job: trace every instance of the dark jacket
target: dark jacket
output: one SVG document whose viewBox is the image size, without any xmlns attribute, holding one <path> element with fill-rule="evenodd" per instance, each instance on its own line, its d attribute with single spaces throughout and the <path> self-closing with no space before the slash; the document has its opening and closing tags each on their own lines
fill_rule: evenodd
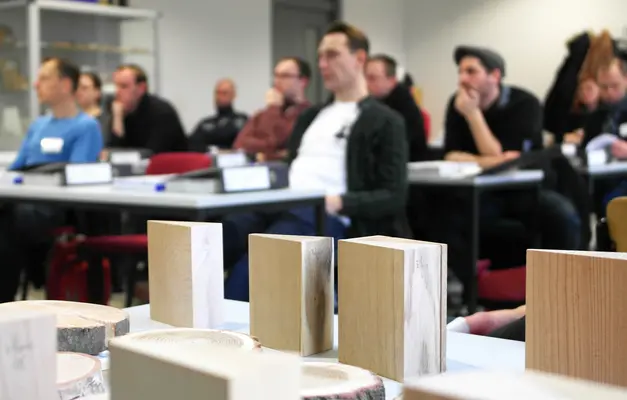
<svg viewBox="0 0 627 400">
<path fill-rule="evenodd" d="M 419 108 L 410 92 L 405 86 L 398 84 L 385 98 L 379 99 L 385 104 L 393 110 L 397 112 L 404 118 L 409 146 L 409 161 L 424 161 L 427 157 L 427 150 L 426 133 L 423 116 Z"/>
<path fill-rule="evenodd" d="M 236 112 L 231 106 L 218 110 L 217 114 L 203 119 L 196 126 L 189 138 L 189 147 L 191 151 L 202 152 L 206 152 L 210 146 L 215 146 L 221 149 L 230 149 L 240 131 L 244 126 L 248 118 L 246 114 Z"/>
<path fill-rule="evenodd" d="M 399 115 L 373 98 L 369 97 L 360 102 L 361 113 L 351 130 L 348 139 L 346 154 L 347 182 L 347 193 L 342 197 L 343 207 L 340 213 L 351 218 L 351 225 L 347 233 L 349 237 L 356 237 L 374 235 L 385 235 L 397 237 L 410 237 L 411 233 L 407 224 L 405 209 L 408 185 L 407 176 L 408 149 L 404 123 Z M 298 156 L 298 152 L 304 133 L 325 105 L 317 105 L 303 112 L 296 123 L 288 144 L 288 162 L 290 163 Z"/>
<path fill-rule="evenodd" d="M 188 151 L 187 138 L 178 114 L 174 107 L 166 100 L 154 95 L 147 94 L 142 97 L 136 109 L 124 117 L 124 136 L 111 135 L 109 147 L 126 148 L 141 148 L 150 150 L 154 154 L 166 152 Z"/>
<path fill-rule="evenodd" d="M 588 33 L 584 32 L 571 40 L 568 44 L 569 53 L 558 71 L 552 86 L 547 95 L 544 107 L 544 126 L 545 130 L 558 135 L 563 135 L 567 131 L 566 127 L 568 116 L 571 112 L 578 85 L 578 76 L 584 62 L 590 46 L 590 37 Z"/>
</svg>

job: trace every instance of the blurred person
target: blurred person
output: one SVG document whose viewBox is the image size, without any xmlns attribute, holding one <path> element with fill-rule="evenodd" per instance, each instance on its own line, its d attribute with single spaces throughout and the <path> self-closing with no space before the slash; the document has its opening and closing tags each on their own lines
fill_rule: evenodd
<svg viewBox="0 0 627 400">
<path fill-rule="evenodd" d="M 296 123 L 288 143 L 289 180 L 291 189 L 325 193 L 326 218 L 324 235 L 338 240 L 347 237 L 369 236 L 378 234 L 399 237 L 410 237 L 405 210 L 408 183 L 407 174 L 408 149 L 404 123 L 400 116 L 369 95 L 364 70 L 368 58 L 369 40 L 362 31 L 349 24 L 337 22 L 326 31 L 318 47 L 318 65 L 326 89 L 333 93 L 333 101 L 315 106 L 303 112 Z M 249 233 L 262 233 L 309 236 L 316 234 L 316 217 L 313 207 L 299 207 L 287 211 L 234 214 L 223 219 L 225 260 L 234 261 L 225 284 L 225 299 L 249 301 L 249 286 L 247 245 Z"/>
<path fill-rule="evenodd" d="M 96 120 L 82 111 L 77 104 L 75 95 L 78 87 L 80 72 L 77 66 L 58 58 L 49 58 L 42 63 L 34 86 L 40 103 L 48 107 L 51 112 L 34 120 L 31 124 L 14 161 L 8 169 L 13 170 L 20 170 L 39 165 L 53 163 L 81 163 L 96 162 L 103 146 L 99 124 Z M 23 268 L 35 268 L 34 275 L 42 275 L 46 256 L 52 242 L 52 230 L 64 222 L 63 212 L 56 208 L 43 205 L 18 203 L 4 205 L 0 210 L 0 257 L 3 261 L 2 275 L 0 277 L 0 302 L 9 302 L 14 300 Z"/>
<path fill-rule="evenodd" d="M 409 157 L 410 161 L 420 161 L 427 159 L 427 146 L 425 125 L 421 111 L 409 90 L 404 84 L 399 82 L 397 78 L 397 64 L 395 60 L 389 56 L 385 55 L 375 55 L 370 58 L 366 66 L 366 76 L 368 87 L 370 94 L 401 115 L 404 119 L 410 152 Z"/>
<path fill-rule="evenodd" d="M 287 143 L 296 121 L 300 114 L 311 105 L 305 97 L 305 91 L 311 79 L 311 68 L 306 61 L 296 57 L 288 57 L 279 61 L 274 68 L 274 86 L 268 90 L 265 97 L 266 107 L 254 115 L 246 124 L 235 140 L 234 148 L 241 149 L 248 154 L 255 156 L 260 161 L 286 158 L 287 152 Z"/>
<path fill-rule="evenodd" d="M 139 66 L 132 64 L 119 66 L 114 74 L 115 98 L 111 106 L 112 121 L 111 126 L 111 139 L 108 147 L 148 149 L 154 154 L 165 152 L 188 151 L 187 138 L 176 109 L 166 100 L 148 92 L 148 81 L 145 71 Z"/>
<path fill-rule="evenodd" d="M 600 99 L 600 90 L 594 78 L 585 78 L 579 82 L 576 97 L 576 101 L 572 110 L 568 115 L 566 124 L 567 132 L 563 136 L 563 140 L 556 138 L 557 142 L 571 143 L 579 145 L 583 141 L 584 133 L 584 128 L 587 119 L 598 107 Z"/>
<path fill-rule="evenodd" d="M 102 102 L 102 81 L 98 74 L 93 72 L 82 72 L 80 78 L 76 96 L 77 102 L 83 111 L 87 114 L 97 119 L 100 125 L 104 143 L 108 142 L 109 138 L 105 135 L 109 134 L 110 124 L 110 114 L 104 108 Z"/>
<path fill-rule="evenodd" d="M 216 83 L 214 95 L 216 114 L 202 119 L 197 125 L 189 138 L 190 151 L 206 152 L 210 146 L 215 146 L 221 149 L 231 149 L 238 134 L 244 126 L 248 118 L 246 114 L 238 112 L 234 109 L 233 104 L 236 97 L 236 90 L 235 83 L 230 79 L 221 79 Z"/>
</svg>

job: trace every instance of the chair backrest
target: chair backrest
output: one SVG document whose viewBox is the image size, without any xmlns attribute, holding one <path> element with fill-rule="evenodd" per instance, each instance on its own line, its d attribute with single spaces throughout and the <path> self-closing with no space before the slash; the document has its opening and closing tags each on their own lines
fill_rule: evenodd
<svg viewBox="0 0 627 400">
<path fill-rule="evenodd" d="M 212 162 L 209 156 L 205 153 L 189 152 L 172 152 L 168 153 L 161 153 L 151 157 L 146 170 L 146 175 L 176 174 L 183 173 L 211 167 Z"/>
<path fill-rule="evenodd" d="M 431 122 L 431 118 L 429 113 L 422 109 L 421 108 L 421 112 L 424 124 L 425 131 L 426 137 L 424 138 L 428 141 L 430 136 Z"/>
<path fill-rule="evenodd" d="M 627 252 L 627 197 L 617 197 L 610 201 L 607 207 L 607 223 L 610 237 L 615 244 L 617 252 Z"/>
</svg>

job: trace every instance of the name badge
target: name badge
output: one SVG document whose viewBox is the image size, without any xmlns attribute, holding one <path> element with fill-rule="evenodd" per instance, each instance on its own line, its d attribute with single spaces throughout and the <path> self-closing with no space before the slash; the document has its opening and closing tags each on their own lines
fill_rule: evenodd
<svg viewBox="0 0 627 400">
<path fill-rule="evenodd" d="M 627 136 L 627 123 L 624 123 L 619 126 L 619 134 L 622 138 L 626 138 Z"/>
<path fill-rule="evenodd" d="M 62 151 L 64 140 L 60 138 L 45 138 L 40 141 L 42 153 L 53 154 L 59 153 Z"/>
</svg>

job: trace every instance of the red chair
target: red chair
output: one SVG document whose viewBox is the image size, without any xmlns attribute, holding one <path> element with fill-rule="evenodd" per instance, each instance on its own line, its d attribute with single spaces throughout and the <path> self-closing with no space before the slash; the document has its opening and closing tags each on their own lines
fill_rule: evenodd
<svg viewBox="0 0 627 400">
<path fill-rule="evenodd" d="M 77 251 L 82 260 L 98 258 L 103 261 L 107 257 L 117 255 L 139 257 L 146 257 L 148 238 L 145 234 L 132 234 L 130 235 L 113 235 L 85 237 L 79 244 Z M 211 160 L 205 153 L 181 152 L 165 153 L 156 155 L 151 158 L 146 171 L 146 175 L 154 175 L 178 173 L 183 173 L 211 167 Z M 126 287 L 126 307 L 131 306 L 133 298 L 133 287 Z M 135 278 L 135 265 L 128 273 L 127 283 L 134 286 Z M 76 275 L 85 273 L 78 267 L 70 273 Z M 105 295 L 101 302 L 105 303 L 108 299 L 106 292 L 107 283 L 105 283 Z M 77 280 L 65 279 L 66 284 L 71 284 Z M 102 279 L 110 279 L 106 271 Z M 54 276 L 59 276 L 60 272 L 56 272 Z"/>
<path fill-rule="evenodd" d="M 480 260 L 477 264 L 478 294 L 480 301 L 486 301 L 492 304 L 499 304 L 503 303 L 512 304 L 524 304 L 526 292 L 526 266 L 497 270 L 490 270 L 490 260 Z"/>
<path fill-rule="evenodd" d="M 430 114 L 423 109 L 421 109 L 421 112 L 424 124 L 425 132 L 426 137 L 425 138 L 427 142 L 429 141 L 431 124 L 431 119 Z"/>
</svg>

